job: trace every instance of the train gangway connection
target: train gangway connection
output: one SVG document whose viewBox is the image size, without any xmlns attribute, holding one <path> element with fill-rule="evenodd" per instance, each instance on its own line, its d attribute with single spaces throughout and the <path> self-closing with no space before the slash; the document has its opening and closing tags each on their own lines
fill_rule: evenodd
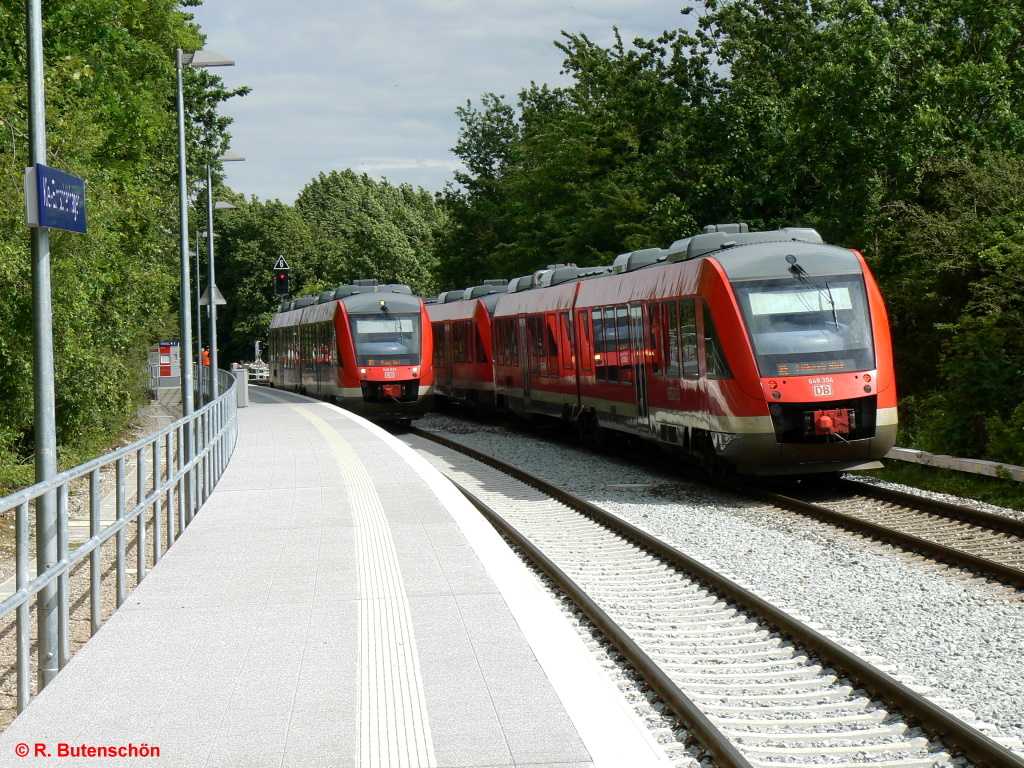
<svg viewBox="0 0 1024 768">
<path fill-rule="evenodd" d="M 344 410 L 297 394 L 259 387 L 250 389 L 249 407 L 237 409 L 238 442 L 222 478 L 202 508 L 117 612 L 0 736 L 0 765 L 193 766 L 258 768 L 484 766 L 649 767 L 672 764 L 535 578 L 455 487 L 423 459 L 387 432 Z"/>
</svg>

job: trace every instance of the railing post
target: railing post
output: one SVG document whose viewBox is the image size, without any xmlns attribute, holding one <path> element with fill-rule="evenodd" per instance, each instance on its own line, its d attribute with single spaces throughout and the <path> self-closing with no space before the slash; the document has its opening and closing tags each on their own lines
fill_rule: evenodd
<svg viewBox="0 0 1024 768">
<path fill-rule="evenodd" d="M 30 699 L 29 667 L 31 650 L 29 636 L 30 610 L 28 602 L 23 602 L 17 609 L 17 707 L 19 714 L 27 707 Z M 29 504 L 26 502 L 18 506 L 16 514 L 16 588 L 19 592 L 27 588 L 29 582 L 28 573 L 29 538 Z"/>
<path fill-rule="evenodd" d="M 140 584 L 147 572 L 146 545 L 146 518 L 145 509 L 141 507 L 146 496 L 145 483 L 146 471 L 145 473 L 146 454 L 145 447 L 140 447 L 136 454 L 137 474 L 136 488 L 137 498 L 137 505 L 141 508 L 139 514 L 136 518 L 137 529 L 136 536 L 137 565 L 136 584 Z"/>
<path fill-rule="evenodd" d="M 58 640 L 57 655 L 58 670 L 64 668 L 70 659 L 70 640 L 69 636 L 70 612 L 70 574 L 66 568 L 57 580 L 58 612 Z M 68 508 L 68 487 L 64 485 L 57 490 L 58 508 L 57 547 L 58 557 L 61 562 L 67 563 L 69 555 Z"/>
<path fill-rule="evenodd" d="M 116 534 L 116 604 L 119 609 L 126 599 L 126 537 L 125 530 L 122 526 Z M 116 520 L 118 524 L 124 524 L 126 502 L 125 497 L 125 462 L 124 457 L 119 457 L 116 463 Z"/>
<path fill-rule="evenodd" d="M 101 556 L 100 547 L 95 547 L 90 554 L 90 604 L 91 626 L 90 636 L 94 636 L 99 631 L 101 622 Z M 100 491 L 100 469 L 95 469 L 90 474 L 90 538 L 98 537 L 101 528 L 100 513 L 101 496 Z"/>
<path fill-rule="evenodd" d="M 159 476 L 161 463 L 160 456 L 160 440 L 155 440 L 152 445 L 153 455 L 153 486 L 152 490 L 153 496 L 153 550 L 154 566 L 159 562 L 161 554 L 160 548 L 162 543 L 162 496 L 159 492 L 160 483 Z"/>
</svg>

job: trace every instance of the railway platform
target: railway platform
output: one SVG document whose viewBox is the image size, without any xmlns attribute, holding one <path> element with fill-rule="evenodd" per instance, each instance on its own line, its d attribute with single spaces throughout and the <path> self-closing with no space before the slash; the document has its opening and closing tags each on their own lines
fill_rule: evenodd
<svg viewBox="0 0 1024 768">
<path fill-rule="evenodd" d="M 384 431 L 333 406 L 279 390 L 253 388 L 249 407 L 239 410 L 240 439 L 226 474 L 191 525 L 122 607 L 0 737 L 0 765 L 280 767 L 523 766 L 555 768 L 671 766 L 671 762 L 598 666 L 551 599 L 472 506 L 429 464 Z"/>
</svg>

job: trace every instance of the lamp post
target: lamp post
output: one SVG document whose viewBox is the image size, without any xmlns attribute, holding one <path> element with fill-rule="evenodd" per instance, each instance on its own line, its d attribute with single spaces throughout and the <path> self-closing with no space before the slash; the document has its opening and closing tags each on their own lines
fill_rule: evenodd
<svg viewBox="0 0 1024 768">
<path fill-rule="evenodd" d="M 189 273 L 187 194 L 186 161 L 182 69 L 186 65 L 197 67 L 230 66 L 235 62 L 212 51 L 202 50 L 187 54 L 176 48 L 177 108 L 179 151 L 179 197 L 181 268 L 180 307 L 180 344 L 182 407 L 184 416 L 190 416 L 193 410 L 193 393 L 191 347 L 191 308 L 190 291 L 191 281 Z M 191 449 L 187 457 L 191 459 Z"/>
<path fill-rule="evenodd" d="M 186 54 L 178 47 L 175 56 L 176 67 L 179 179 L 180 271 L 180 348 L 182 408 L 184 417 L 191 417 L 193 410 L 193 385 L 191 351 L 191 305 L 190 292 L 191 288 L 188 235 L 186 153 L 182 73 L 183 66 L 190 65 L 194 67 L 231 66 L 234 62 L 212 51 L 202 50 Z M 185 424 L 182 430 L 182 461 L 184 466 L 191 464 L 194 454 L 195 434 L 190 424 Z M 196 500 L 194 473 L 189 472 L 188 480 L 184 484 L 186 521 L 191 522 L 194 513 L 193 506 Z"/>
<path fill-rule="evenodd" d="M 196 298 L 196 326 L 195 331 L 196 353 L 195 361 L 201 362 L 202 344 L 201 297 L 200 262 L 200 238 L 201 234 L 198 230 L 196 233 L 195 252 Z"/>
<path fill-rule="evenodd" d="M 214 209 L 233 209 L 237 207 L 230 203 L 219 201 L 214 205 L 213 197 L 211 165 L 207 164 L 207 225 L 208 261 L 208 278 L 210 341 L 210 361 L 211 399 L 216 399 L 218 395 L 218 388 L 216 378 L 216 373 L 218 366 L 216 322 L 217 318 L 217 291 L 215 283 L 215 265 L 214 250 L 213 213 Z M 221 161 L 245 161 L 244 157 L 232 152 L 227 152 L 217 158 Z"/>
</svg>

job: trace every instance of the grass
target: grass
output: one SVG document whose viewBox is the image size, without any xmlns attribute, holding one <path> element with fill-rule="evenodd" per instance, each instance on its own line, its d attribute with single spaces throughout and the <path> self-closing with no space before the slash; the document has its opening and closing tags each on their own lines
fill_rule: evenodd
<svg viewBox="0 0 1024 768">
<path fill-rule="evenodd" d="M 874 476 L 887 481 L 976 500 L 1024 511 L 1024 483 L 951 470 L 892 460 L 888 460 L 884 469 L 859 472 L 854 474 Z"/>
</svg>

